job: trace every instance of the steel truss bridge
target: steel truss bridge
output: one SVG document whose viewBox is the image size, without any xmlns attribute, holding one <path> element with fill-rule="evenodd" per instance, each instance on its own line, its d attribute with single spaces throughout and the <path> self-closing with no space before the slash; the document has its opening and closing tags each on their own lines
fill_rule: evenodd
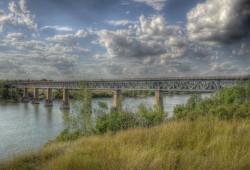
<svg viewBox="0 0 250 170">
<path fill-rule="evenodd" d="M 207 92 L 211 92 L 216 91 L 222 87 L 227 86 L 233 86 L 239 83 L 243 84 L 247 84 L 250 79 L 250 76 L 238 76 L 236 77 L 181 77 L 159 78 L 132 79 L 115 80 L 113 79 L 107 79 L 79 81 L 42 81 L 20 82 L 16 82 L 11 83 L 11 87 L 16 88 L 35 88 L 42 89 L 46 88 L 57 89 L 83 89 L 85 86 L 87 89 L 108 90 L 127 90 L 125 89 L 134 90 L 149 90 L 172 91 L 178 91 Z"/>
</svg>

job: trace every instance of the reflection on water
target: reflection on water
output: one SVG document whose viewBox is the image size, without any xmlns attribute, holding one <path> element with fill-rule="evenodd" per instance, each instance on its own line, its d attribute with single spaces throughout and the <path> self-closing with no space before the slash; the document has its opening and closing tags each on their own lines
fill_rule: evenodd
<svg viewBox="0 0 250 170">
<path fill-rule="evenodd" d="M 54 107 L 45 107 L 43 102 L 37 105 L 33 105 L 30 103 L 15 103 L 17 104 L 9 103 L 0 103 L 0 159 L 6 159 L 24 152 L 32 150 L 37 149 L 50 140 L 52 140 L 63 130 L 70 115 L 76 110 L 72 108 L 71 110 L 60 110 L 60 101 L 54 101 Z M 143 98 L 125 98 L 123 102 L 123 108 L 133 111 L 137 111 L 138 105 L 142 103 L 149 107 L 153 107 L 154 103 L 154 96 L 151 96 Z M 165 111 L 169 113 L 169 116 L 172 116 L 172 112 L 174 105 L 186 102 L 190 95 L 174 95 L 172 96 L 164 96 L 164 107 Z M 103 98 L 101 99 L 93 99 L 92 104 L 92 110 L 95 111 L 98 105 L 98 101 L 103 101 L 107 103 L 110 108 L 112 104 L 112 98 Z M 70 104 L 73 108 L 74 103 Z"/>
</svg>

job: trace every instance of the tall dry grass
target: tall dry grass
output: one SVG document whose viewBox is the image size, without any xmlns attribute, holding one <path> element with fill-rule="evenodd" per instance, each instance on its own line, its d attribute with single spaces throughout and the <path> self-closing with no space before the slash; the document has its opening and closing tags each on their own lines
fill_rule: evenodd
<svg viewBox="0 0 250 170">
<path fill-rule="evenodd" d="M 54 143 L 50 144 L 37 153 L 33 153 L 20 157 L 8 162 L 0 163 L 0 169 L 31 169 L 68 170 L 81 169 L 92 170 L 135 169 L 148 170 L 176 169 L 250 169 L 250 120 L 234 120 L 230 121 L 214 120 L 208 118 L 194 121 L 175 121 L 166 123 L 152 128 L 136 129 L 100 136 L 84 137 L 74 142 L 60 143 Z"/>
</svg>

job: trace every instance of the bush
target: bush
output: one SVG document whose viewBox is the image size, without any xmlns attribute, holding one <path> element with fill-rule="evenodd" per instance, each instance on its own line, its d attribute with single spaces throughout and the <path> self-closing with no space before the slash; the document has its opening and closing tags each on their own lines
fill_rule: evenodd
<svg viewBox="0 0 250 170">
<path fill-rule="evenodd" d="M 55 141 L 61 142 L 64 141 L 70 141 L 75 140 L 83 136 L 83 133 L 79 131 L 70 132 L 69 129 L 66 129 L 60 133 L 59 136 L 57 136 Z"/>
<path fill-rule="evenodd" d="M 250 98 L 250 81 L 247 86 L 243 86 L 242 84 L 232 87 L 225 87 L 216 92 L 216 93 L 209 98 L 202 99 L 199 95 L 192 95 L 189 100 L 188 100 L 186 105 L 180 104 L 182 105 L 176 105 L 174 108 L 174 119 L 184 119 L 193 120 L 201 116 L 212 116 L 227 120 L 235 118 L 250 118 L 250 108 L 249 104 Z"/>
<path fill-rule="evenodd" d="M 178 120 L 176 119 L 182 119 L 186 118 L 187 114 L 187 110 L 184 104 L 177 104 L 179 105 L 174 106 L 174 111 L 173 109 L 174 115 L 173 114 L 174 119 Z"/>
<path fill-rule="evenodd" d="M 102 114 L 97 116 L 96 125 L 96 129 L 97 133 L 101 134 L 105 133 L 109 131 L 114 132 L 121 130 L 125 130 L 136 126 L 138 125 L 138 123 L 137 119 L 134 114 L 130 112 L 126 112 L 122 111 L 123 112 L 113 112 L 106 114 Z"/>
<path fill-rule="evenodd" d="M 229 119 L 233 118 L 233 112 L 228 108 L 230 107 L 226 106 L 223 105 L 215 108 L 213 108 L 210 110 L 210 114 L 221 119 Z"/>
<path fill-rule="evenodd" d="M 139 110 L 139 114 L 141 121 L 142 125 L 148 127 L 150 127 L 156 125 L 160 123 L 165 119 L 166 115 L 167 114 L 163 112 L 162 109 L 156 109 L 159 111 L 153 110 L 150 108 L 151 109 L 147 109 L 145 105 L 141 104 L 141 106 L 140 104 L 138 108 Z"/>
</svg>

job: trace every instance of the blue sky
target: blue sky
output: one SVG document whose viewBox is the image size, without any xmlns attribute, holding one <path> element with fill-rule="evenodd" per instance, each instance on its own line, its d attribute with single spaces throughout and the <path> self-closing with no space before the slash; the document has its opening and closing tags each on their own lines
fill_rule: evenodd
<svg viewBox="0 0 250 170">
<path fill-rule="evenodd" d="M 250 0 L 118 0 L 9 0 L 0 0 L 0 79 L 45 79 L 64 80 L 114 78 L 159 77 L 186 76 L 217 76 L 246 75 L 250 74 Z"/>
</svg>

